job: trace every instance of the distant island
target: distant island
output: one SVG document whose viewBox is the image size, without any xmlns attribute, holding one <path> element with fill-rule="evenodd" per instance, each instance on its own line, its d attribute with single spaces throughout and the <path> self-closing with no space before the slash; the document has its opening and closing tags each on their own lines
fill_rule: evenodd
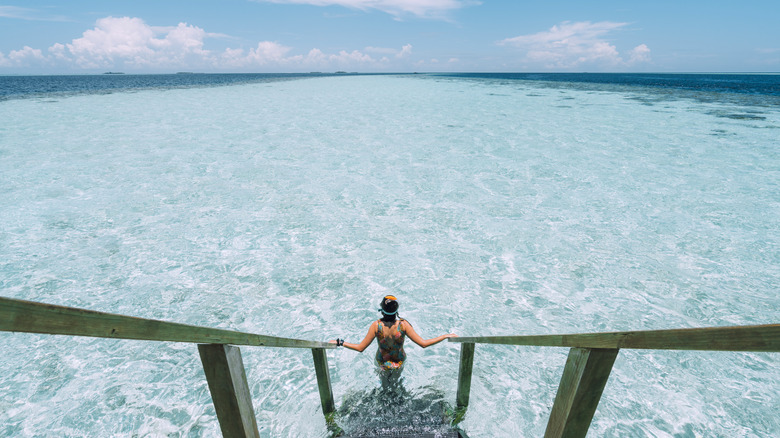
<svg viewBox="0 0 780 438">
<path fill-rule="evenodd" d="M 121 75 L 126 74 L 123 72 L 105 72 L 104 75 Z"/>
</svg>

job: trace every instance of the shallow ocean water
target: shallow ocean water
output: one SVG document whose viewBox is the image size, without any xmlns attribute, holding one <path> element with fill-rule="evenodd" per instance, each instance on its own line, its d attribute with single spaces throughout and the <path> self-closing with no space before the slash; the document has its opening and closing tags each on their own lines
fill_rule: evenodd
<svg viewBox="0 0 780 438">
<path fill-rule="evenodd" d="M 400 297 L 402 314 L 426 338 L 452 331 L 462 336 L 563 333 L 777 323 L 780 314 L 780 112 L 774 102 L 684 98 L 657 90 L 585 87 L 576 84 L 425 76 L 355 76 L 318 78 L 218 87 L 33 98 L 0 102 L 0 288 L 3 296 L 277 336 L 324 340 L 342 337 L 357 343 L 377 314 L 378 300 L 387 292 Z M 215 436 L 219 429 L 195 346 L 6 333 L 0 335 L 0 436 Z M 621 351 L 591 426 L 593 436 L 699 437 L 704 436 L 770 437 L 780 435 L 780 368 L 775 354 L 703 352 Z M 477 345 L 469 411 L 461 426 L 471 437 L 542 436 L 568 350 Z M 262 436 L 327 436 L 309 350 L 241 347 Z M 459 344 L 442 343 L 424 350 L 409 345 L 403 386 L 413 399 L 455 403 Z M 374 373 L 372 347 L 363 354 L 342 350 L 328 352 L 336 405 L 372 406 L 370 398 L 380 383 Z"/>
</svg>

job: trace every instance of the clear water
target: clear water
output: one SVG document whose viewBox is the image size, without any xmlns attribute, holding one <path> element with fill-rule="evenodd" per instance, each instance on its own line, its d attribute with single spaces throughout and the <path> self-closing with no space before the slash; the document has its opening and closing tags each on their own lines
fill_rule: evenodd
<svg viewBox="0 0 780 438">
<path fill-rule="evenodd" d="M 450 331 L 463 335 L 540 334 L 774 323 L 780 321 L 780 110 L 773 96 L 702 98 L 668 89 L 509 79 L 420 76 L 321 77 L 210 88 L 140 90 L 120 93 L 37 97 L 0 101 L 0 289 L 4 296 L 278 336 L 324 340 L 342 337 L 357 343 L 364 335 L 382 295 L 390 291 L 401 299 L 401 313 L 427 338 Z M 220 432 L 195 345 L 110 340 L 0 333 L 0 436 L 214 436 Z M 649 351 L 621 351 L 591 427 L 593 437 L 780 436 L 780 369 L 777 354 Z M 478 345 L 469 409 L 462 427 L 472 437 L 542 436 L 568 350 Z M 262 436 L 327 437 L 309 350 L 241 348 Z M 403 396 L 432 405 L 455 402 L 459 347 L 442 343 L 424 350 L 409 345 Z M 328 354 L 336 404 L 374 413 L 392 427 L 403 415 L 380 407 L 371 351 L 361 354 L 339 349 Z M 341 412 L 342 426 L 358 429 L 360 417 Z"/>
</svg>

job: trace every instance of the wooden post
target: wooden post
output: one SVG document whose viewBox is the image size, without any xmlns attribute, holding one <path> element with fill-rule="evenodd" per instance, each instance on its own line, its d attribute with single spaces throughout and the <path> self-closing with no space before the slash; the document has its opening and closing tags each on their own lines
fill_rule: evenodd
<svg viewBox="0 0 780 438">
<path fill-rule="evenodd" d="M 323 414 L 327 417 L 331 413 L 335 412 L 335 405 L 331 385 L 327 358 L 325 349 L 319 348 L 312 348 L 316 376 Z"/>
<path fill-rule="evenodd" d="M 475 347 L 475 343 L 463 343 L 461 350 L 460 363 L 458 381 L 458 387 L 456 399 L 457 408 L 466 408 L 469 403 L 470 390 L 473 366 L 473 362 Z"/>
<path fill-rule="evenodd" d="M 243 437 L 253 437 L 259 438 L 259 433 L 239 347 L 221 344 L 199 344 L 198 347 L 204 370 L 222 433 L 224 438 Z"/>
<path fill-rule="evenodd" d="M 563 373 L 545 434 L 545 438 L 584 438 L 587 432 L 619 350 L 615 349 L 595 349 L 571 348 Z"/>
</svg>

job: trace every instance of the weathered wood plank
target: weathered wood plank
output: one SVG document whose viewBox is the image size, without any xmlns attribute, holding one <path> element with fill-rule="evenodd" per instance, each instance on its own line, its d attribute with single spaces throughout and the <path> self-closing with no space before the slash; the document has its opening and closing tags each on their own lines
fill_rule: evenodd
<svg viewBox="0 0 780 438">
<path fill-rule="evenodd" d="M 571 348 L 567 360 L 545 434 L 545 438 L 581 438 L 585 437 L 618 353 L 617 349 L 591 349 Z"/>
<path fill-rule="evenodd" d="M 456 406 L 459 408 L 466 408 L 469 403 L 471 382 L 472 376 L 475 347 L 475 343 L 463 343 L 461 347 L 460 364 L 459 369 L 457 395 L 456 396 Z"/>
<path fill-rule="evenodd" d="M 224 438 L 253 437 L 259 438 L 259 432 L 239 347 L 221 344 L 199 344 L 198 347 L 204 370 L 222 433 Z"/>
<path fill-rule="evenodd" d="M 323 414 L 327 417 L 331 413 L 335 412 L 335 405 L 332 390 L 326 353 L 325 349 L 318 349 L 316 348 L 312 350 L 316 376 Z"/>
<path fill-rule="evenodd" d="M 541 346 L 616 349 L 700 350 L 730 351 L 780 352 L 780 324 L 764 325 L 663 330 L 556 335 L 518 336 L 466 337 L 449 338 L 449 342 Z"/>
<path fill-rule="evenodd" d="M 75 308 L 0 297 L 0 331 L 36 333 L 141 340 L 179 342 L 301 348 L 335 348 L 335 345 L 323 342 L 301 340 L 268 336 L 140 318 Z"/>
</svg>

